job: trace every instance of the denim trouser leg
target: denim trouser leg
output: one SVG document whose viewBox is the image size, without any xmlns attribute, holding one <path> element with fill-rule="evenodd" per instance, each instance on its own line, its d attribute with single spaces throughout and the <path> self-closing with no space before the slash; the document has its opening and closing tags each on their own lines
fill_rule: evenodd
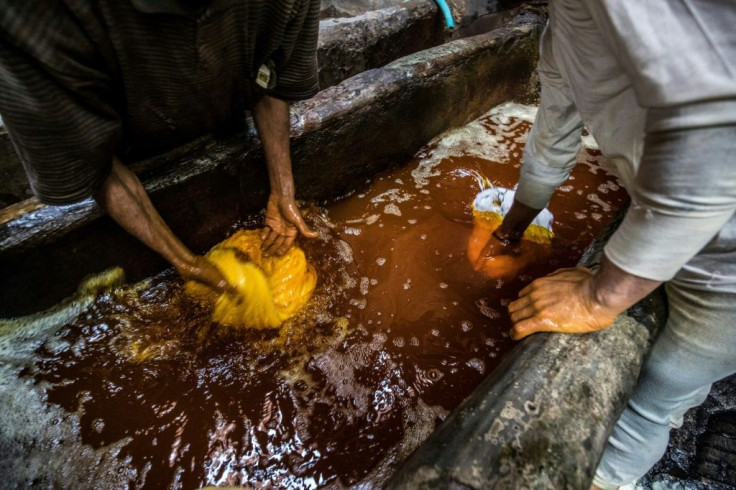
<svg viewBox="0 0 736 490">
<path fill-rule="evenodd" d="M 669 304 L 669 315 L 666 326 L 656 341 L 649 358 L 643 368 L 639 383 L 610 436 L 597 470 L 595 483 L 604 488 L 627 484 L 644 475 L 663 455 L 667 446 L 671 424 L 677 424 L 687 410 L 703 402 L 713 382 L 736 372 L 736 295 L 688 289 L 674 284 L 667 284 L 666 288 Z"/>
</svg>

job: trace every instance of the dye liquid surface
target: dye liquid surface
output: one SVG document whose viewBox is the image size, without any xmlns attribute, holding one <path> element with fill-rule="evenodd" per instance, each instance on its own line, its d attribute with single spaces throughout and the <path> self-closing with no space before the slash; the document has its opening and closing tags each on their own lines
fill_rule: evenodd
<svg viewBox="0 0 736 490">
<path fill-rule="evenodd" d="M 465 127 L 444 134 L 423 148 L 407 166 L 377 176 L 351 195 L 325 208 L 311 208 L 306 215 L 321 237 L 299 242 L 320 277 L 310 304 L 278 330 L 222 330 L 210 323 L 211 310 L 188 299 L 179 280 L 170 271 L 137 285 L 117 288 L 103 295 L 35 348 L 26 361 L 18 360 L 10 371 L 26 393 L 24 403 L 49 425 L 18 440 L 24 454 L 11 455 L 13 471 L 62 486 L 93 481 L 103 487 L 166 488 L 197 488 L 208 485 L 249 485 L 255 488 L 340 488 L 358 485 L 379 486 L 497 364 L 512 345 L 507 307 L 525 284 L 558 268 L 575 265 L 582 252 L 628 198 L 614 177 L 605 171 L 596 150 L 584 150 L 570 180 L 555 194 L 548 209 L 555 215 L 553 251 L 543 263 L 534 263 L 510 280 L 491 280 L 472 268 L 465 253 L 473 228 L 472 202 L 479 188 L 477 174 L 499 187 L 513 188 L 518 180 L 521 156 L 533 109 L 506 104 Z M 31 453 L 46 454 L 48 470 L 31 468 L 17 461 Z"/>
</svg>

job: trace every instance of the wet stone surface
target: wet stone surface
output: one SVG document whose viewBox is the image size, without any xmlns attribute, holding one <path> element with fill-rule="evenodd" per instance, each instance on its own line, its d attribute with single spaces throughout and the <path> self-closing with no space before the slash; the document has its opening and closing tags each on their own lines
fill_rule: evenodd
<svg viewBox="0 0 736 490">
<path fill-rule="evenodd" d="M 310 207 L 307 219 L 320 231 L 320 238 L 300 243 L 320 277 L 312 302 L 279 330 L 231 332 L 210 324 L 210 311 L 193 303 L 183 294 L 181 281 L 169 271 L 133 286 L 116 287 L 55 328 L 45 327 L 52 337 L 28 334 L 4 342 L 0 404 L 11 415 L 32 407 L 22 422 L 27 430 L 16 430 L 13 419 L 0 430 L 0 457 L 10 463 L 0 471 L 7 481 L 62 487 L 103 480 L 106 487 L 187 488 L 218 484 L 304 488 L 382 485 L 398 466 L 497 365 L 512 346 L 506 308 L 521 288 L 534 278 L 577 262 L 582 252 L 628 198 L 615 179 L 603 169 L 597 151 L 584 151 L 570 181 L 559 190 L 550 209 L 555 214 L 553 252 L 551 260 L 533 265 L 511 281 L 490 281 L 471 267 L 464 254 L 472 228 L 471 202 L 479 189 L 478 174 L 499 186 L 512 187 L 518 179 L 521 154 L 534 109 L 509 105 L 432 141 L 407 166 L 373 177 L 351 195 L 327 207 Z"/>
<path fill-rule="evenodd" d="M 736 488 L 736 376 L 731 376 L 714 384 L 710 394 L 704 403 L 686 413 L 682 427 L 671 430 L 669 446 L 664 456 L 635 487 L 641 490 L 679 489 L 684 490 L 730 490 Z"/>
</svg>

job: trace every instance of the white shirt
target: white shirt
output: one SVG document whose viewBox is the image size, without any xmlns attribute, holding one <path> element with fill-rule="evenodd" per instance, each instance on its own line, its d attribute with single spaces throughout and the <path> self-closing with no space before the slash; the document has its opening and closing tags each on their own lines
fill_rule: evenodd
<svg viewBox="0 0 736 490">
<path fill-rule="evenodd" d="M 631 1 L 617 0 L 550 0 L 550 21 L 543 35 L 538 70 L 542 84 L 542 102 L 524 152 L 524 163 L 516 199 L 536 209 L 545 208 L 553 191 L 568 178 L 580 146 L 580 134 L 585 124 L 597 141 L 603 154 L 612 160 L 633 201 L 624 221 L 605 247 L 606 256 L 621 269 L 638 276 L 659 281 L 673 280 L 698 288 L 736 292 L 736 88 L 736 1 L 652 0 Z"/>
</svg>

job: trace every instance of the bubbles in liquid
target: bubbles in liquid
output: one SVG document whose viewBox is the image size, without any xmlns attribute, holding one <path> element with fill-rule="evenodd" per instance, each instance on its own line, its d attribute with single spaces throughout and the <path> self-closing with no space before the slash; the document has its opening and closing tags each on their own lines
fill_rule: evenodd
<svg viewBox="0 0 736 490">
<path fill-rule="evenodd" d="M 401 211 L 397 205 L 393 203 L 389 203 L 391 204 L 387 204 L 384 208 L 384 214 L 388 214 L 393 215 L 400 216 L 402 215 Z"/>
<path fill-rule="evenodd" d="M 365 309 L 367 305 L 367 300 L 364 298 L 358 299 L 352 298 L 354 299 L 350 299 L 349 304 L 356 307 L 361 310 Z"/>
<path fill-rule="evenodd" d="M 352 263 L 354 258 L 352 249 L 348 243 L 343 240 L 335 240 L 335 244 L 337 247 L 337 252 L 339 256 L 344 262 L 348 263 Z"/>
<path fill-rule="evenodd" d="M 596 194 L 589 194 L 587 197 L 588 200 L 596 204 L 602 208 L 604 212 L 609 212 L 611 211 L 611 207 L 608 203 L 604 201 Z"/>
<path fill-rule="evenodd" d="M 472 358 L 466 362 L 466 365 L 476 370 L 481 374 L 485 374 L 486 368 L 485 362 L 483 360 L 476 358 Z"/>
<path fill-rule="evenodd" d="M 498 319 L 500 316 L 499 312 L 493 308 L 489 306 L 488 301 L 485 297 L 476 301 L 476 305 L 480 311 L 483 316 L 492 320 Z"/>
<path fill-rule="evenodd" d="M 371 225 L 378 221 L 380 219 L 380 215 L 376 214 L 373 214 L 366 217 L 364 221 L 366 225 Z"/>
</svg>

